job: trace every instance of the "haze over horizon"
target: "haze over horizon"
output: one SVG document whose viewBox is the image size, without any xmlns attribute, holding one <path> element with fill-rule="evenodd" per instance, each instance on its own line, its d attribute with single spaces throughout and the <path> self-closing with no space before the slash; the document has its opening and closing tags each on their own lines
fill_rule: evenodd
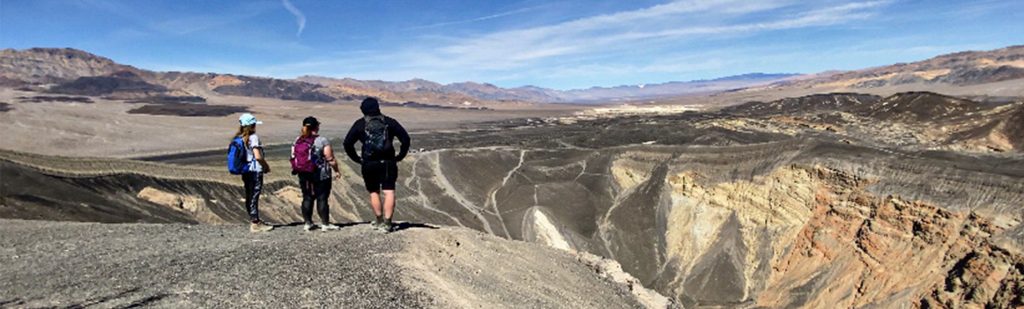
<svg viewBox="0 0 1024 309">
<path fill-rule="evenodd" d="M 413 1 L 370 2 L 320 2 L 296 0 L 241 2 L 144 2 L 101 0 L 77 1 L 45 1 L 22 2 L 0 1 L 0 48 L 72 47 L 145 69 L 228 73 L 290 78 L 304 75 L 389 80 L 425 79 L 445 83 L 466 81 L 489 82 L 506 88 L 527 85 L 564 89 L 706 79 L 753 72 L 782 73 L 854 69 L 923 59 L 950 52 L 999 48 L 1022 43 L 1017 35 L 1024 32 L 1024 1 L 927 2 L 923 1 L 825 1 L 809 4 L 796 1 L 630 1 L 570 1 L 555 3 L 534 0 L 501 2 L 455 1 L 429 4 Z"/>
</svg>

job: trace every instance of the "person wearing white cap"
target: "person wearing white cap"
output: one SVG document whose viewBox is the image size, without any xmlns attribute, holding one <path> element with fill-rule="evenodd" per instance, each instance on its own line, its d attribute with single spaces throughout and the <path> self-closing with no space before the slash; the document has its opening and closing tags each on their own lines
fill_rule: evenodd
<svg viewBox="0 0 1024 309">
<path fill-rule="evenodd" d="M 250 220 L 250 231 L 255 232 L 264 232 L 272 230 L 274 227 L 264 222 L 260 219 L 258 206 L 263 184 L 263 173 L 270 173 L 270 168 L 264 157 L 263 149 L 256 131 L 256 125 L 262 123 L 249 113 L 245 113 L 240 116 L 239 120 L 240 126 L 234 138 L 240 138 L 244 144 L 246 149 L 246 165 L 241 175 L 244 184 L 245 204 Z"/>
</svg>

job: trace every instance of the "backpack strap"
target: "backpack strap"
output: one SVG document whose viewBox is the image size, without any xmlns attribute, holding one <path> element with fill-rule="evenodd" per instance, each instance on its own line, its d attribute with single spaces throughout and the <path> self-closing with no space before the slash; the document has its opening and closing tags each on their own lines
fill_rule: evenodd
<svg viewBox="0 0 1024 309">
<path fill-rule="evenodd" d="M 295 147 L 301 138 L 301 135 L 299 135 L 296 139 L 291 146 L 290 155 L 290 160 L 295 158 L 294 151 L 295 153 Z"/>
</svg>

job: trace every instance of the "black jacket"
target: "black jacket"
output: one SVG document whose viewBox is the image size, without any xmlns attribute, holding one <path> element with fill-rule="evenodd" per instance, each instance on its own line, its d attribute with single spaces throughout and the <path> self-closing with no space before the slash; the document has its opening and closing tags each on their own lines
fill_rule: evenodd
<svg viewBox="0 0 1024 309">
<path fill-rule="evenodd" d="M 388 137 L 393 140 L 396 136 L 401 144 L 399 152 L 396 156 L 393 146 L 390 152 L 383 152 L 380 156 L 371 158 L 361 158 L 354 147 L 357 141 L 361 143 L 365 142 L 366 135 L 364 131 L 366 122 L 364 118 L 355 121 L 345 138 L 343 144 L 346 154 L 355 162 L 360 163 L 364 160 L 386 160 L 401 161 L 407 154 L 410 147 L 410 138 L 407 132 L 398 121 L 392 118 L 385 116 L 388 127 Z"/>
</svg>

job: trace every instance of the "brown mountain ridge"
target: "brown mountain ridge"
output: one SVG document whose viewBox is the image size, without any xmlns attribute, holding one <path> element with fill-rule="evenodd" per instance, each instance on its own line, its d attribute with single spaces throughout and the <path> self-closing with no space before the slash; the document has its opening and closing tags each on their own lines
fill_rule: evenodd
<svg viewBox="0 0 1024 309">
<path fill-rule="evenodd" d="M 923 61 L 850 71 L 804 75 L 755 73 L 709 80 L 568 90 L 557 90 L 531 86 L 504 88 L 487 83 L 469 82 L 443 84 L 421 79 L 398 82 L 305 76 L 294 79 L 283 79 L 213 73 L 175 72 L 156 72 L 117 63 L 110 59 L 71 48 L 35 48 L 23 50 L 5 49 L 0 52 L 0 87 L 25 87 L 38 90 L 55 89 L 75 93 L 97 93 L 145 91 L 156 92 L 162 87 L 175 94 L 185 96 L 229 95 L 304 101 L 325 102 L 357 100 L 367 96 L 375 96 L 391 102 L 412 102 L 439 105 L 469 106 L 515 102 L 527 103 L 574 102 L 612 102 L 736 92 L 792 90 L 805 93 L 868 90 L 913 85 L 918 88 L 938 90 L 944 87 L 964 87 L 1020 81 L 1024 76 L 1024 46 L 1012 46 L 988 51 L 968 51 L 939 56 Z M 125 80 L 118 79 L 117 74 L 138 76 Z M 1010 90 L 1020 92 L 1021 82 Z M 151 85 L 137 84 L 138 79 Z"/>
</svg>

